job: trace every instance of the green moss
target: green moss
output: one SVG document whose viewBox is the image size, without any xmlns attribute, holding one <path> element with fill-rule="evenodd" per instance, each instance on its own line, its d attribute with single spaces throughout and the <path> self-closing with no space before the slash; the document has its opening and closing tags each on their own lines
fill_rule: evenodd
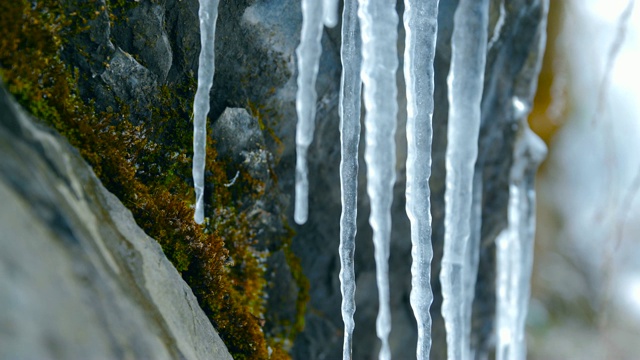
<svg viewBox="0 0 640 360">
<path fill-rule="evenodd" d="M 266 254 L 257 253 L 253 246 L 254 235 L 249 220 L 235 208 L 239 195 L 221 184 L 227 182 L 227 165 L 218 159 L 214 146 L 208 145 L 206 183 L 214 185 L 205 191 L 208 198 L 207 213 L 216 215 L 207 219 L 206 226 L 199 226 L 193 222 L 191 175 L 191 100 L 196 89 L 194 79 L 188 79 L 183 83 L 160 87 L 150 119 L 144 126 L 131 124 L 129 106 L 121 103 L 117 111 L 97 112 L 91 99 L 81 99 L 76 83 L 83 75 L 60 59 L 61 49 L 69 35 L 87 31 L 88 14 L 81 15 L 79 11 L 68 12 L 58 0 L 40 0 L 33 6 L 29 0 L 0 1 L 0 76 L 19 102 L 34 115 L 63 134 L 90 164 L 105 186 L 131 210 L 139 226 L 160 243 L 165 253 L 192 288 L 205 312 L 217 329 L 235 359 L 265 359 L 269 357 L 267 345 L 271 347 L 273 359 L 288 358 L 280 342 L 266 338 L 262 329 L 265 308 L 264 293 L 265 286 L 264 265 Z M 296 308 L 301 319 L 308 294 L 308 285 L 302 275 L 298 261 L 289 249 L 291 232 L 285 244 L 287 260 L 302 291 Z M 257 197 L 263 195 L 264 186 L 244 172 L 239 183 L 233 190 Z M 287 334 L 282 334 L 291 340 L 303 328 L 303 321 L 298 320 Z M 109 4 L 124 12 L 130 1 L 110 0 Z"/>
</svg>

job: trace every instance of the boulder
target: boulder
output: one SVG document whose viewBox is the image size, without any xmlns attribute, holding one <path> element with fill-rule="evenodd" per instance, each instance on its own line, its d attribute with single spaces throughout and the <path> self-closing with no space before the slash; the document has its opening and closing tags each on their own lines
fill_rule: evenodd
<svg viewBox="0 0 640 360">
<path fill-rule="evenodd" d="M 225 346 L 199 305 L 191 290 L 164 255 L 159 245 L 136 225 L 131 213 L 116 197 L 104 188 L 91 169 L 71 146 L 58 134 L 35 123 L 0 86 L 0 241 L 0 359 L 52 358 L 69 359 L 110 358 L 197 359 L 232 359 Z"/>
</svg>

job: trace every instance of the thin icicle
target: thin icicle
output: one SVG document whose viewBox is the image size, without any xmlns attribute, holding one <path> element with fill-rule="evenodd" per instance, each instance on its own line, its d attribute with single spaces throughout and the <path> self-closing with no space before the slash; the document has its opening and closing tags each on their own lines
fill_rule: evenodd
<svg viewBox="0 0 640 360">
<path fill-rule="evenodd" d="M 379 296 L 379 310 L 376 323 L 376 332 L 381 341 L 380 359 L 390 359 L 390 351 L 388 339 L 391 327 L 389 291 L 388 263 L 390 243 L 391 219 L 390 209 L 393 198 L 393 187 L 395 180 L 395 162 L 396 158 L 394 137 L 396 129 L 397 106 L 396 99 L 397 94 L 396 73 L 398 67 L 397 48 L 397 34 L 398 16 L 395 10 L 395 1 L 359 0 L 358 15 L 361 27 L 363 61 L 361 75 L 364 86 L 364 99 L 366 112 L 365 121 L 366 136 L 365 159 L 367 166 L 367 190 L 371 203 L 371 214 L 369 219 L 373 232 L 373 239 L 375 250 L 376 274 Z"/>
<path fill-rule="evenodd" d="M 329 27 L 333 27 L 337 25 L 338 19 L 338 0 L 323 0 L 323 21 L 325 26 Z"/>
<path fill-rule="evenodd" d="M 303 19 L 300 43 L 296 51 L 298 59 L 298 69 L 296 107 L 298 118 L 296 137 L 296 149 L 297 153 L 296 164 L 296 183 L 294 220 L 299 224 L 304 224 L 308 217 L 308 170 L 306 158 L 308 149 L 312 141 L 315 128 L 315 120 L 317 93 L 315 87 L 321 52 L 321 40 L 323 24 L 323 3 L 318 0 L 302 0 L 302 13 Z"/>
<path fill-rule="evenodd" d="M 196 196 L 196 205 L 194 219 L 196 223 L 201 224 L 204 222 L 204 177 L 206 146 L 206 120 L 210 107 L 210 100 L 209 95 L 213 82 L 213 78 L 215 71 L 215 31 L 218 13 L 218 6 L 219 0 L 200 0 L 199 16 L 201 39 L 201 51 L 199 57 L 198 80 L 198 84 L 193 107 L 194 126 L 193 147 L 194 151 L 192 172 Z"/>
<path fill-rule="evenodd" d="M 535 192 L 533 182 L 536 170 L 546 153 L 546 145 L 527 127 L 526 122 L 522 122 L 524 130 L 516 142 L 512 167 L 510 173 L 508 216 L 508 227 L 496 238 L 498 273 L 496 284 L 497 288 L 497 332 L 498 336 L 496 356 L 498 360 L 521 360 L 526 359 L 525 324 L 530 291 L 530 280 L 533 262 L 533 244 L 535 232 Z"/>
<path fill-rule="evenodd" d="M 501 0 L 500 4 L 499 13 L 499 17 L 495 25 L 491 38 L 487 47 L 490 49 L 494 46 L 500 37 L 502 29 L 504 25 L 506 17 L 505 0 Z"/>
<path fill-rule="evenodd" d="M 430 271 L 432 259 L 430 197 L 429 179 L 431 172 L 432 121 L 434 107 L 433 95 L 434 89 L 434 71 L 433 64 L 437 33 L 438 0 L 405 0 L 404 25 L 406 34 L 404 60 L 404 73 L 405 77 L 408 115 L 406 128 L 408 149 L 406 168 L 406 210 L 411 223 L 412 256 L 413 260 L 411 269 L 412 277 L 412 288 L 410 296 L 410 302 L 417 321 L 418 329 L 417 360 L 428 359 L 431 346 L 431 317 L 429 311 L 433 298 L 430 282 Z"/>
<path fill-rule="evenodd" d="M 445 225 L 444 251 L 440 275 L 443 299 L 442 312 L 447 333 L 448 360 L 470 359 L 469 339 L 465 334 L 468 325 L 464 324 L 469 310 L 463 310 L 465 305 L 464 274 L 469 267 L 466 250 L 470 235 L 474 168 L 477 156 L 480 121 L 480 105 L 482 96 L 487 44 L 488 13 L 489 5 L 488 0 L 461 0 L 454 16 L 454 28 L 452 38 L 452 52 L 451 67 L 448 79 L 449 103 L 448 142 L 446 156 Z"/>
<path fill-rule="evenodd" d="M 482 225 L 482 192 L 483 184 L 481 167 L 476 165 L 476 172 L 474 173 L 471 215 L 471 232 L 467 246 L 466 253 L 466 261 L 469 266 L 465 266 L 465 270 L 463 274 L 464 292 L 465 303 L 463 309 L 465 318 L 464 323 L 465 327 L 464 332 L 465 339 L 468 339 L 469 355 L 470 360 L 475 358 L 476 349 L 470 341 L 471 339 L 472 327 L 473 303 L 475 296 L 475 289 L 477 278 L 480 254 L 481 235 Z"/>
<path fill-rule="evenodd" d="M 342 302 L 341 307 L 344 329 L 343 359 L 347 360 L 352 358 L 352 336 L 354 328 L 355 298 L 355 277 L 354 262 L 357 210 L 358 156 L 358 150 L 360 138 L 361 94 L 362 83 L 360 77 L 360 71 L 362 58 L 360 32 L 357 14 L 357 0 L 345 0 L 342 18 L 342 44 L 341 51 L 342 71 L 339 104 L 341 143 L 341 156 L 340 171 L 342 212 L 340 222 L 340 245 L 339 250 L 341 265 L 341 270 L 339 276 L 341 284 Z"/>
</svg>

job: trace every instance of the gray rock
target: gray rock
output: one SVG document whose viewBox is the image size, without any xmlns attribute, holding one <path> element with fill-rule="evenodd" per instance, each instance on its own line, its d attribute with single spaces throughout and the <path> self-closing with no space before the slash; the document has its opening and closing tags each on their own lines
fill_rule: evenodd
<svg viewBox="0 0 640 360">
<path fill-rule="evenodd" d="M 264 182 L 268 180 L 269 174 L 269 159 L 272 155 L 265 150 L 265 142 L 264 137 L 257 119 L 253 118 L 244 108 L 227 108 L 211 127 L 210 136 L 215 140 L 216 148 L 220 157 L 228 159 L 236 164 L 240 164 L 247 169 L 250 175 L 257 180 Z"/>
<path fill-rule="evenodd" d="M 131 121 L 135 123 L 151 118 L 151 105 L 153 97 L 157 92 L 157 76 L 139 63 L 129 54 L 118 48 L 117 48 L 108 65 L 109 65 L 100 76 L 102 83 L 113 96 L 113 102 L 109 102 L 115 107 L 119 101 L 129 105 L 131 109 Z M 100 106 L 102 109 L 108 103 L 104 102 Z"/>
<path fill-rule="evenodd" d="M 35 124 L 0 87 L 0 241 L 0 359 L 50 358 L 79 359 L 119 358 L 188 359 L 231 359 L 229 353 L 197 302 L 192 292 L 163 254 L 158 244 L 137 226 L 130 212 L 116 198 L 103 187 L 90 168 L 60 136 Z"/>
<path fill-rule="evenodd" d="M 142 2 L 137 6 L 133 7 L 121 16 L 122 20 L 116 21 L 112 32 L 114 40 L 123 50 L 129 53 L 134 53 L 138 55 L 141 63 L 148 69 L 156 75 L 160 83 L 164 83 L 172 66 L 173 60 L 173 55 L 168 34 L 164 27 L 165 21 L 165 7 L 161 5 L 148 2 Z"/>
</svg>

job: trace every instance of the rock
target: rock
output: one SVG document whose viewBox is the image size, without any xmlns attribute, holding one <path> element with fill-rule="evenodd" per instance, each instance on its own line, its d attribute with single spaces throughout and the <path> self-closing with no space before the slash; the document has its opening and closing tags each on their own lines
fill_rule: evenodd
<svg viewBox="0 0 640 360">
<path fill-rule="evenodd" d="M 159 245 L 137 226 L 131 214 L 118 199 L 103 187 L 90 168 L 60 136 L 34 123 L 0 87 L 0 217 L 0 347 L 0 358 L 54 358 L 77 359 L 96 358 L 211 359 L 232 359 L 224 344 L 199 306 L 191 290 L 165 257 Z"/>
<path fill-rule="evenodd" d="M 125 51 L 129 53 L 134 53 L 138 55 L 142 64 L 148 69 L 156 75 L 160 83 L 164 83 L 172 66 L 173 60 L 173 55 L 168 34 L 164 27 L 165 21 L 165 7 L 161 5 L 147 2 L 141 2 L 138 6 L 132 7 L 120 21 L 116 21 L 112 32 L 115 42 Z"/>
<path fill-rule="evenodd" d="M 265 148 L 265 142 L 264 137 L 257 119 L 253 118 L 244 108 L 227 108 L 211 127 L 210 133 L 215 142 L 218 155 L 222 158 L 230 159 L 235 164 L 242 165 L 249 173 L 253 178 L 262 182 L 267 182 L 269 175 L 269 159 L 272 155 Z"/>
<path fill-rule="evenodd" d="M 129 105 L 131 109 L 131 120 L 136 123 L 151 118 L 151 105 L 154 93 L 157 93 L 157 76 L 139 63 L 129 54 L 117 48 L 109 63 L 109 65 L 100 76 L 100 80 L 113 96 L 98 106 L 105 109 L 105 105 L 109 104 L 115 108 L 119 102 Z"/>
</svg>

